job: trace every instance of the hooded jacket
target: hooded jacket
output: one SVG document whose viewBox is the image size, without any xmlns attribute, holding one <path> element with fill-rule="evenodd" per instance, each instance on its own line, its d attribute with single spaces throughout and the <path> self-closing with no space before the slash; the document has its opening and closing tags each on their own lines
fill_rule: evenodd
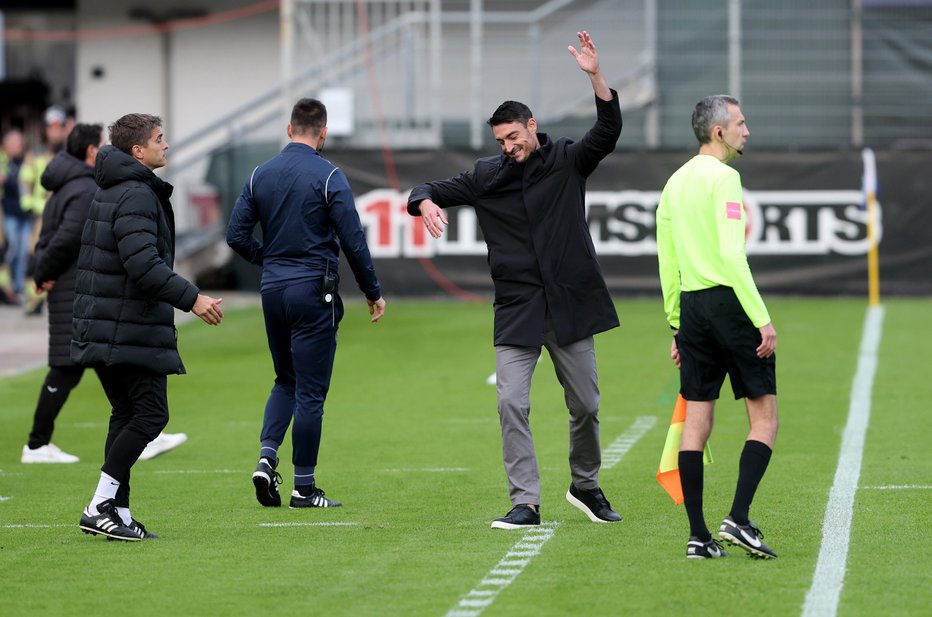
<svg viewBox="0 0 932 617">
<path fill-rule="evenodd" d="M 33 278 L 37 286 L 47 281 L 54 281 L 55 285 L 48 295 L 49 319 L 49 366 L 71 366 L 72 312 L 75 284 L 76 264 L 81 244 L 81 236 L 97 187 L 93 175 L 94 170 L 83 161 L 65 152 L 60 152 L 52 160 L 42 173 L 41 182 L 44 189 L 53 193 L 44 207 L 41 232 L 34 251 Z"/>
<path fill-rule="evenodd" d="M 185 372 L 177 347 L 173 307 L 189 312 L 197 300 L 198 288 L 173 271 L 175 243 L 174 216 L 169 198 L 174 188 L 132 157 L 111 145 L 102 147 L 96 160 L 95 177 L 98 187 L 83 232 L 77 267 L 73 323 L 72 360 L 83 366 L 133 365 L 160 374 L 180 374 Z"/>
</svg>

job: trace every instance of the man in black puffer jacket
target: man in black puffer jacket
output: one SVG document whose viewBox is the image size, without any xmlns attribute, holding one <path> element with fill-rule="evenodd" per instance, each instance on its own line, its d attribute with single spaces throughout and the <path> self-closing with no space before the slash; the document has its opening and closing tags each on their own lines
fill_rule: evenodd
<svg viewBox="0 0 932 617">
<path fill-rule="evenodd" d="M 33 278 L 38 289 L 48 291 L 49 321 L 49 371 L 41 389 L 28 442 L 23 448 L 21 462 L 26 463 L 77 463 L 79 457 L 63 452 L 51 442 L 55 420 L 68 397 L 83 375 L 84 367 L 76 366 L 71 358 L 72 319 L 76 266 L 82 232 L 97 187 L 93 175 L 93 165 L 103 141 L 102 125 L 76 124 L 67 138 L 66 150 L 57 154 L 46 167 L 41 179 L 44 188 L 53 193 L 47 202 L 43 213 L 42 230 L 34 252 Z"/>
<path fill-rule="evenodd" d="M 175 243 L 174 215 L 169 198 L 174 188 L 152 172 L 165 165 L 168 146 L 161 129 L 161 118 L 143 114 L 127 114 L 109 127 L 111 145 L 102 147 L 96 159 L 95 178 L 99 187 L 84 227 L 78 260 L 73 313 L 72 359 L 81 366 L 95 367 L 112 408 L 100 479 L 94 495 L 79 521 L 83 532 L 123 541 L 135 541 L 153 537 L 129 512 L 130 470 L 149 441 L 155 438 L 168 423 L 167 375 L 185 373 L 178 350 L 173 308 L 192 312 L 212 326 L 222 322 L 221 300 L 200 294 L 198 288 L 173 271 Z"/>
</svg>

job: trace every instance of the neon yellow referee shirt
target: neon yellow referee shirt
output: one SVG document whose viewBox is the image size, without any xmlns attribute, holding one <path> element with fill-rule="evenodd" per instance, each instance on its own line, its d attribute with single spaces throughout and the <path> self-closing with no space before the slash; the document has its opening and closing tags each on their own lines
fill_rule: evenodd
<svg viewBox="0 0 932 617">
<path fill-rule="evenodd" d="M 677 170 L 664 187 L 656 214 L 656 229 L 659 269 L 665 309 L 669 324 L 676 329 L 680 324 L 680 292 L 701 290 L 717 286 L 731 287 L 754 326 L 759 328 L 771 322 L 770 316 L 753 280 L 748 264 L 745 249 L 746 217 L 743 206 L 740 176 L 737 171 L 710 155 L 698 154 Z"/>
</svg>

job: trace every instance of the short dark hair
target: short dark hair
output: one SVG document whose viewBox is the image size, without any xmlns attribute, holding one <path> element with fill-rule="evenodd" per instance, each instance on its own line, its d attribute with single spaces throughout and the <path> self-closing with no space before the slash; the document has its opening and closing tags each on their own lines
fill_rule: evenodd
<svg viewBox="0 0 932 617">
<path fill-rule="evenodd" d="M 692 126 L 696 137 L 700 144 L 705 144 L 711 142 L 711 130 L 716 125 L 727 125 L 731 118 L 728 109 L 729 104 L 741 107 L 738 99 L 728 95 L 714 95 L 705 97 L 697 103 L 692 116 Z"/>
<path fill-rule="evenodd" d="M 515 122 L 519 122 L 525 126 L 533 116 L 532 112 L 528 106 L 520 102 L 508 100 L 502 103 L 488 120 L 487 123 L 491 126 L 495 126 Z"/>
<path fill-rule="evenodd" d="M 83 161 L 86 156 L 88 147 L 92 145 L 99 146 L 102 138 L 103 127 L 99 124 L 89 124 L 77 123 L 72 129 L 67 139 L 66 146 L 66 151 L 71 155 Z"/>
<path fill-rule="evenodd" d="M 327 111 L 325 106 L 321 101 L 310 98 L 301 98 L 294 106 L 292 111 L 290 123 L 295 134 L 302 135 L 310 134 L 315 136 L 320 134 L 320 133 L 327 123 Z"/>
<path fill-rule="evenodd" d="M 144 146 L 148 143 L 153 129 L 161 127 L 162 121 L 160 117 L 147 114 L 127 114 L 120 118 L 108 127 L 111 144 L 127 154 L 132 154 L 132 146 L 137 145 Z"/>
</svg>

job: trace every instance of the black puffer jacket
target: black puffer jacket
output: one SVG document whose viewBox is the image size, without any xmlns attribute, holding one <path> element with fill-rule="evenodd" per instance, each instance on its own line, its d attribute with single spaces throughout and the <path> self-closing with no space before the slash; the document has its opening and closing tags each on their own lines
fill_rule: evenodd
<svg viewBox="0 0 932 617">
<path fill-rule="evenodd" d="M 99 188 L 94 199 L 84 228 L 78 261 L 74 308 L 72 358 L 78 364 L 86 366 L 131 365 L 146 368 L 158 374 L 185 373 L 178 351 L 173 307 L 190 312 L 200 290 L 172 270 L 175 244 L 174 215 L 169 199 L 173 188 L 135 159 L 109 144 L 100 150 L 96 161 L 95 178 Z"/>
<path fill-rule="evenodd" d="M 78 252 L 81 248 L 81 232 L 98 185 L 94 180 L 94 169 L 81 160 L 77 159 L 66 152 L 59 152 L 49 163 L 42 175 L 42 186 L 52 193 L 42 213 L 42 232 L 36 245 L 34 258 L 33 277 L 37 286 L 47 281 L 55 281 L 55 285 L 49 293 L 49 366 L 71 366 L 71 306 L 74 302 L 74 282 Z"/>
</svg>

